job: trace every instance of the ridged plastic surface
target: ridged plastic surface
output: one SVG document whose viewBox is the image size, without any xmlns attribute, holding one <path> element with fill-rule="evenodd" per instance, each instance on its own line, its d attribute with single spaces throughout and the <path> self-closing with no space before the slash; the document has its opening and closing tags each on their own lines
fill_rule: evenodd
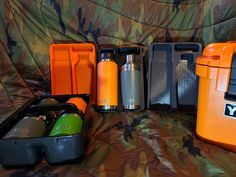
<svg viewBox="0 0 236 177">
<path fill-rule="evenodd" d="M 197 103 L 197 79 L 195 75 L 195 61 L 196 57 L 200 55 L 202 51 L 202 46 L 198 43 L 153 43 L 149 48 L 149 54 L 148 77 L 148 107 L 151 108 L 156 105 L 163 105 L 171 108 L 178 109 L 186 108 L 192 110 L 196 109 Z"/>
</svg>

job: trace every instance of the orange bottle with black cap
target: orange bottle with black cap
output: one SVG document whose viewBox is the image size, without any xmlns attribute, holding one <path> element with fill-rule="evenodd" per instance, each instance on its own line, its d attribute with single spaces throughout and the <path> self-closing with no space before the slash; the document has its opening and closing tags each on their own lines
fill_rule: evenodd
<svg viewBox="0 0 236 177">
<path fill-rule="evenodd" d="M 115 60 L 115 49 L 100 49 L 99 56 L 99 62 L 97 66 L 97 106 L 98 110 L 103 111 L 113 111 L 117 109 L 118 105 L 118 68 L 117 64 Z"/>
</svg>

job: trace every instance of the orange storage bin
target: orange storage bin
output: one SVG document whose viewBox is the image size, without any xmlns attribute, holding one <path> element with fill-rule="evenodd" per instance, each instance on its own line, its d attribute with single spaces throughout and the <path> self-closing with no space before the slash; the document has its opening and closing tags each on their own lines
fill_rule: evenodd
<svg viewBox="0 0 236 177">
<path fill-rule="evenodd" d="M 72 94 L 91 94 L 93 102 L 94 104 L 96 100 L 96 50 L 94 44 L 90 43 L 82 43 L 80 44 L 52 44 L 50 48 L 50 59 L 51 79 L 52 95 Z"/>
<path fill-rule="evenodd" d="M 198 57 L 196 63 L 196 73 L 199 77 L 198 103 L 197 122 L 197 126 L 196 131 L 198 136 L 208 141 L 216 144 L 231 150 L 236 151 L 236 136 L 234 132 L 236 129 L 236 52 L 236 42 L 229 42 L 225 43 L 219 43 L 211 44 L 206 47 L 203 52 L 203 56 Z"/>
</svg>

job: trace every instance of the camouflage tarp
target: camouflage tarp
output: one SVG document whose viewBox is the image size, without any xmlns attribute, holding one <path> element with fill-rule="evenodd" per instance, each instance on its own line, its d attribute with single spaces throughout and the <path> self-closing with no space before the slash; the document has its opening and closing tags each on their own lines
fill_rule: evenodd
<svg viewBox="0 0 236 177">
<path fill-rule="evenodd" d="M 50 92 L 49 44 L 62 41 L 81 42 L 89 41 L 94 42 L 98 45 L 105 44 L 137 44 L 146 47 L 153 42 L 199 41 L 204 46 L 209 43 L 236 39 L 236 0 L 125 0 L 114 1 L 108 0 L 40 0 L 35 1 L 27 0 L 0 0 L 0 7 L 0 118 L 4 118 L 30 98 L 36 95 L 41 95 Z M 126 142 L 123 138 L 123 129 L 114 128 L 103 133 L 104 129 L 117 122 L 134 118 L 133 114 L 121 113 L 102 115 L 92 112 L 92 122 L 89 139 L 89 143 L 84 161 L 80 164 L 57 167 L 50 167 L 43 163 L 36 167 L 35 171 L 41 171 L 40 174 L 25 170 L 19 171 L 11 176 L 23 176 L 23 173 L 33 176 L 54 176 L 109 176 L 166 176 L 234 176 L 234 170 L 235 154 L 213 146 L 198 140 L 194 134 L 195 120 L 191 117 L 181 114 L 155 114 L 151 112 L 139 113 L 140 115 L 147 114 L 149 118 L 144 120 L 134 133 L 133 139 Z M 13 171 L 0 170 L 0 175 L 5 176 Z"/>
<path fill-rule="evenodd" d="M 197 139 L 195 135 L 195 119 L 191 116 L 181 113 L 157 113 L 149 111 L 134 113 L 112 113 L 102 114 L 91 111 L 91 122 L 90 129 L 88 133 L 88 142 L 84 159 L 79 163 L 69 165 L 55 166 L 51 166 L 44 162 L 31 169 L 18 169 L 8 170 L 0 169 L 0 176 L 5 177 L 84 177 L 141 177 L 182 177 L 186 176 L 193 177 L 199 177 L 203 176 L 210 177 L 218 177 L 235 176 L 236 172 L 235 164 L 236 160 L 236 154 L 211 145 Z"/>
</svg>

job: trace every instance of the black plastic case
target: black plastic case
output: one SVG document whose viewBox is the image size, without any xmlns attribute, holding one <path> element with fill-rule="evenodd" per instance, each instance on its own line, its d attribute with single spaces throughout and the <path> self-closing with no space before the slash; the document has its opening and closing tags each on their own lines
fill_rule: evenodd
<svg viewBox="0 0 236 177">
<path fill-rule="evenodd" d="M 174 109 L 189 110 L 191 111 L 196 109 L 197 101 L 197 82 L 197 78 L 195 75 L 195 60 L 202 52 L 202 48 L 201 44 L 197 43 L 154 43 L 149 46 L 149 50 L 148 75 L 148 96 L 147 107 L 151 109 L 153 108 L 158 109 Z"/>
<path fill-rule="evenodd" d="M 23 106 L 19 109 L 3 122 L 0 126 L 0 134 L 1 138 L 22 118 L 27 114 L 36 110 L 39 111 L 45 111 L 68 110 L 77 112 L 79 110 L 72 104 L 65 103 L 70 97 L 80 97 L 84 99 L 87 103 L 86 113 L 83 118 L 84 120 L 82 130 L 80 133 L 72 135 L 67 136 L 49 137 L 47 136 L 34 138 L 14 139 L 0 139 L 0 156 L 1 164 L 6 167 L 26 166 L 38 164 L 37 163 L 44 159 L 49 163 L 56 164 L 79 159 L 83 156 L 85 149 L 85 138 L 86 132 L 88 128 L 89 119 L 89 115 L 91 107 L 91 101 L 89 95 L 58 95 L 54 96 L 44 96 L 36 98 L 30 100 Z M 54 98 L 60 103 L 48 106 L 31 106 L 38 103 L 45 98 Z"/>
</svg>

